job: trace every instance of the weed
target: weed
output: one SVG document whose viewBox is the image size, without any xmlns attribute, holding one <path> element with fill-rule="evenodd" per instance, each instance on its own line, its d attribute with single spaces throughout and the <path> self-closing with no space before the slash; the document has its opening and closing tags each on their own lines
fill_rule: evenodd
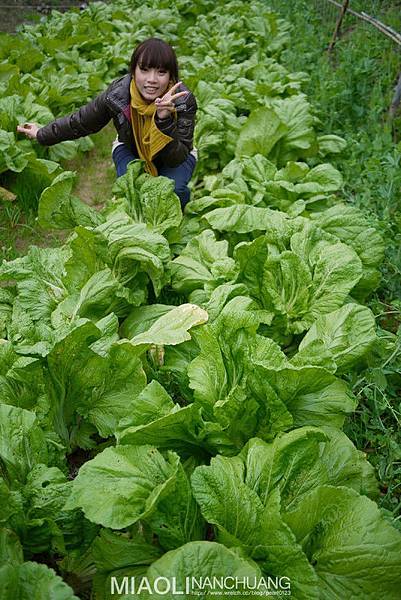
<svg viewBox="0 0 401 600">
<path fill-rule="evenodd" d="M 279 0 L 271 0 L 270 4 L 293 25 L 292 44 L 284 53 L 283 60 L 291 71 L 305 70 L 310 77 L 305 90 L 320 120 L 321 133 L 335 133 L 345 138 L 348 144 L 346 150 L 330 161 L 343 173 L 345 181 L 344 199 L 365 211 L 381 232 L 386 242 L 386 256 L 382 266 L 382 282 L 369 303 L 380 326 L 397 335 L 392 349 L 380 365 L 360 373 L 357 379 L 350 382 L 359 401 L 359 408 L 346 425 L 346 432 L 359 449 L 363 449 L 376 469 L 382 493 L 381 504 L 395 515 L 399 512 L 401 503 L 401 375 L 400 313 L 401 305 L 401 168 L 400 119 L 396 118 L 391 129 L 388 123 L 388 110 L 399 71 L 399 54 L 393 42 L 369 25 L 347 15 L 344 23 L 343 34 L 336 44 L 334 64 L 328 60 L 326 49 L 331 38 L 338 11 L 330 9 L 327 2 L 307 2 L 301 0 L 285 3 Z M 401 12 L 392 2 L 362 1 L 355 0 L 352 7 L 377 17 L 397 31 L 401 30 Z"/>
</svg>

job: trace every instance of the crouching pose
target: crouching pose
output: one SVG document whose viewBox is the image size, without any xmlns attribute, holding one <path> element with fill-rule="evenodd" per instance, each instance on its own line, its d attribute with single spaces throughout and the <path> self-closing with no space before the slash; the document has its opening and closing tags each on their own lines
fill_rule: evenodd
<svg viewBox="0 0 401 600">
<path fill-rule="evenodd" d="M 169 44 L 157 38 L 150 38 L 139 45 L 133 53 L 128 74 L 112 82 L 106 90 L 89 103 L 70 115 L 56 120 L 43 127 L 33 123 L 26 123 L 17 127 L 17 131 L 24 133 L 30 138 L 35 139 L 41 144 L 48 146 L 67 140 L 75 139 L 100 131 L 112 118 L 117 132 L 117 138 L 113 144 L 112 153 L 118 177 L 126 173 L 128 163 L 137 158 L 145 160 L 145 170 L 153 176 L 162 175 L 174 180 L 176 192 L 180 199 L 183 208 L 189 199 L 188 183 L 192 175 L 196 162 L 196 151 L 193 147 L 193 136 L 197 104 L 194 96 L 178 78 L 178 67 L 175 52 Z"/>
</svg>

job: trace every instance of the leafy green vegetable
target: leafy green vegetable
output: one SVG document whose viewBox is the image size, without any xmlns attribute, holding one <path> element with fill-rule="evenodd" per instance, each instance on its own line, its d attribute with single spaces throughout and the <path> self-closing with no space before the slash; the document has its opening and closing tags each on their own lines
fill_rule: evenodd
<svg viewBox="0 0 401 600">
<path fill-rule="evenodd" d="M 71 195 L 73 185 L 75 178 L 75 174 L 69 171 L 65 171 L 56 177 L 50 186 L 43 191 L 40 198 L 38 211 L 39 223 L 42 227 L 52 229 L 56 228 L 61 229 L 67 229 L 72 228 L 76 225 L 84 225 L 95 226 L 103 221 L 98 212 L 88 206 L 77 198 Z"/>
<path fill-rule="evenodd" d="M 41 598 L 51 598 L 55 600 L 79 600 L 70 587 L 51 569 L 45 565 L 32 562 L 25 562 L 19 565 L 5 565 L 0 568 L 0 583 L 4 600 L 12 600 L 16 598 L 23 600 L 28 600 L 34 597 Z"/>
<path fill-rule="evenodd" d="M 198 436 L 196 430 L 201 424 L 199 410 L 193 405 L 182 407 L 174 403 L 168 393 L 157 381 L 153 379 L 130 405 L 127 417 L 120 421 L 116 436 L 119 443 L 140 445 L 145 444 L 151 444 L 159 448 L 173 448 L 177 451 L 186 451 L 195 454 L 197 447 L 202 446 L 202 441 Z"/>
<path fill-rule="evenodd" d="M 237 141 L 236 154 L 237 157 L 248 156 L 252 156 L 256 154 L 260 154 L 267 157 L 274 146 L 287 132 L 288 128 L 273 110 L 265 108 L 259 108 L 252 113 L 241 130 Z"/>
<path fill-rule="evenodd" d="M 172 282 L 173 288 L 179 292 L 189 293 L 195 289 L 203 287 L 206 290 L 212 289 L 218 285 L 230 279 L 234 279 L 236 275 L 234 260 L 228 256 L 228 243 L 225 241 L 216 241 L 214 233 L 210 230 L 205 230 L 200 234 L 192 238 L 180 255 L 171 262 Z"/>
<path fill-rule="evenodd" d="M 178 464 L 178 457 L 173 453 L 168 453 L 168 458 L 164 459 L 158 451 L 150 446 L 121 446 L 114 448 L 108 448 L 86 463 L 81 468 L 77 477 L 74 481 L 72 492 L 66 505 L 67 509 L 81 507 L 87 518 L 106 527 L 121 529 L 149 516 L 163 497 L 167 495 L 173 488 L 177 474 Z M 103 502 L 107 496 L 107 503 Z"/>
<path fill-rule="evenodd" d="M 170 250 L 167 240 L 160 234 L 153 231 L 143 223 L 136 223 L 125 213 L 117 212 L 112 214 L 106 222 L 96 228 L 95 232 L 104 236 L 108 244 L 108 261 L 118 279 L 125 285 L 136 287 L 135 277 L 142 272 L 147 274 L 152 283 L 156 295 L 160 293 L 162 286 L 169 280 L 165 269 L 170 256 Z"/>
<path fill-rule="evenodd" d="M 377 582 L 380 578 L 382 588 L 389 598 L 396 598 L 399 590 L 399 571 L 401 538 L 400 533 L 389 525 L 379 511 L 376 505 L 366 497 L 362 497 L 352 490 L 340 487 L 322 486 L 305 496 L 297 508 L 286 513 L 284 519 L 294 533 L 309 558 L 314 564 L 319 580 L 319 588 L 322 594 L 331 599 L 357 594 L 373 598 L 376 593 Z"/>
<path fill-rule="evenodd" d="M 2 467 L 2 472 L 10 486 L 15 482 L 24 483 L 30 471 L 37 463 L 47 463 L 47 448 L 44 435 L 35 416 L 32 412 L 16 407 L 0 404 L 0 456 Z"/>
<path fill-rule="evenodd" d="M 299 352 L 307 359 L 308 354 L 316 348 L 316 352 L 329 352 L 336 364 L 338 372 L 345 372 L 359 363 L 376 341 L 375 322 L 374 317 L 370 310 L 366 307 L 350 303 L 335 311 L 318 317 L 299 345 Z M 299 361 L 300 354 L 296 357 Z"/>
<path fill-rule="evenodd" d="M 256 439 L 251 440 L 238 457 L 233 458 L 217 457 L 211 460 L 211 466 L 198 466 L 192 477 L 193 490 L 204 516 L 216 526 L 219 542 L 233 548 L 240 547 L 243 553 L 256 561 L 264 574 L 290 577 L 292 587 L 300 598 L 319 597 L 322 589 L 330 597 L 335 598 L 341 593 L 356 593 L 359 588 L 368 594 L 373 593 L 375 577 L 385 576 L 387 588 L 392 598 L 399 580 L 394 567 L 399 561 L 398 555 L 401 535 L 384 520 L 373 502 L 350 488 L 369 487 L 374 480 L 371 471 L 366 471 L 364 462 L 359 456 L 357 468 L 354 461 L 358 454 L 345 438 L 332 430 L 324 429 L 302 428 L 277 438 L 271 445 Z M 383 560 L 374 572 L 370 570 L 377 555 L 381 536 L 383 540 Z M 338 452 L 337 443 L 345 444 L 347 458 L 341 465 L 335 463 Z M 371 530 L 367 538 L 362 524 L 367 518 Z M 347 522 L 347 526 L 338 528 L 340 513 Z M 352 568 L 353 559 L 357 561 L 359 568 L 357 572 Z"/>
<path fill-rule="evenodd" d="M 174 191 L 174 184 L 171 179 L 164 177 L 153 178 L 142 172 L 142 163 L 137 161 L 130 164 L 125 175 L 117 180 L 113 188 L 115 196 L 106 210 L 109 214 L 118 207 L 124 210 L 132 217 L 135 222 L 148 224 L 154 230 L 162 234 L 167 230 L 180 224 L 182 217 L 180 202 Z"/>
<path fill-rule="evenodd" d="M 380 275 L 378 269 L 382 262 L 384 255 L 384 241 L 379 233 L 368 221 L 361 211 L 354 207 L 342 204 L 340 204 L 322 212 L 310 216 L 315 219 L 323 230 L 333 235 L 354 249 L 361 261 L 363 270 L 361 279 L 354 291 L 354 295 L 359 299 L 363 299 L 378 286 Z"/>
<path fill-rule="evenodd" d="M 230 549 L 216 542 L 194 541 L 184 545 L 177 549 L 168 552 L 149 567 L 146 574 L 152 584 L 157 577 L 176 578 L 176 590 L 185 590 L 186 577 L 203 577 L 220 578 L 225 577 L 244 578 L 252 583 L 260 578 L 260 570 L 254 562 L 240 556 Z M 170 594 L 170 598 L 175 597 Z"/>
<path fill-rule="evenodd" d="M 135 346 L 145 344 L 168 345 L 176 345 L 192 338 L 188 332 L 188 330 L 195 326 L 200 325 L 206 322 L 208 317 L 207 312 L 193 304 L 185 304 L 174 308 L 157 319 L 146 332 L 140 333 L 135 336 L 131 339 L 131 343 Z"/>
<path fill-rule="evenodd" d="M 342 306 L 350 292 L 360 279 L 362 270 L 360 260 L 353 250 L 344 244 L 331 242 L 321 238 L 319 230 L 300 222 L 302 228 L 291 236 L 287 244 L 292 250 L 281 249 L 279 244 L 287 241 L 279 237 L 277 229 L 267 233 L 264 238 L 260 237 L 253 242 L 237 245 L 235 257 L 240 266 L 239 281 L 246 284 L 251 294 L 263 308 L 277 315 L 285 324 L 286 333 L 299 333 L 308 328 L 319 315 L 328 313 Z"/>
</svg>

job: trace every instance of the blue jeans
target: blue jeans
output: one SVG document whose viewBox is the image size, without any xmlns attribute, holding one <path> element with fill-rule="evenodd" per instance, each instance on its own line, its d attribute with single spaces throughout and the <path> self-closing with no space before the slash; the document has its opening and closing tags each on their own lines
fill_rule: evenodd
<svg viewBox="0 0 401 600">
<path fill-rule="evenodd" d="M 196 158 L 190 153 L 184 162 L 176 167 L 157 166 L 158 171 L 158 175 L 167 177 L 171 179 L 175 182 L 175 192 L 180 199 L 182 208 L 189 202 L 190 196 L 190 191 L 188 187 L 189 182 L 196 164 Z M 126 173 L 128 164 L 137 158 L 127 146 L 123 145 L 118 145 L 113 152 L 112 157 L 116 168 L 118 178 Z"/>
</svg>

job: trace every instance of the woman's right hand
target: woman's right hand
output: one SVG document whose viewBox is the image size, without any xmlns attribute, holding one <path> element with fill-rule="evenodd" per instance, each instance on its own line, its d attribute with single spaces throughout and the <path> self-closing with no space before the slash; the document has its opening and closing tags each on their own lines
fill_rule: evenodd
<svg viewBox="0 0 401 600">
<path fill-rule="evenodd" d="M 32 139 L 36 139 L 40 126 L 35 123 L 25 123 L 22 125 L 18 125 L 17 128 L 17 132 L 22 133 L 24 133 L 28 138 Z"/>
</svg>

